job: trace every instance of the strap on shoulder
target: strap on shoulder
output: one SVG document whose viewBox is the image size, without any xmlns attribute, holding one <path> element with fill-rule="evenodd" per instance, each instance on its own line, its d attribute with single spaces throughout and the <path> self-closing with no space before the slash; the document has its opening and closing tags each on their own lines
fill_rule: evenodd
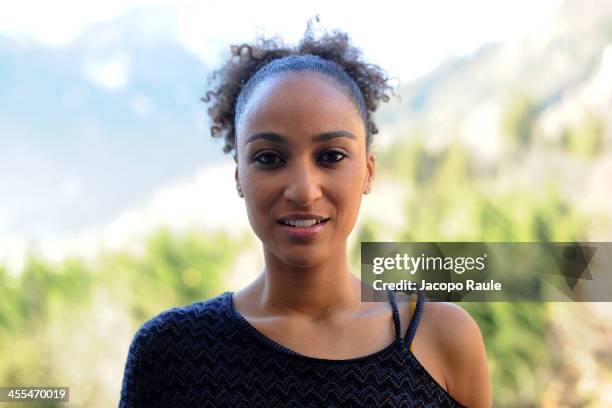
<svg viewBox="0 0 612 408">
<path fill-rule="evenodd" d="M 412 344 L 416 331 L 421 319 L 424 305 L 424 294 L 419 290 L 417 291 L 416 300 L 414 295 L 415 294 L 411 295 L 410 306 L 410 321 L 406 335 L 404 341 L 407 345 L 408 343 L 411 353 L 413 350 L 413 344 Z"/>
<path fill-rule="evenodd" d="M 401 322 L 399 313 L 396 301 L 396 295 L 394 291 L 388 291 L 388 293 L 392 309 L 394 326 L 396 336 L 396 340 L 400 340 L 401 338 Z"/>
</svg>

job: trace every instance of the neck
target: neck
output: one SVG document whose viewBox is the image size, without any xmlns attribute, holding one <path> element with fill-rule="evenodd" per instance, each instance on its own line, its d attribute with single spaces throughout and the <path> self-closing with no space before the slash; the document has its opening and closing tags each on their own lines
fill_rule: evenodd
<svg viewBox="0 0 612 408">
<path fill-rule="evenodd" d="M 298 267 L 286 264 L 268 252 L 264 250 L 265 268 L 263 272 L 254 283 L 256 288 L 256 298 L 260 308 L 267 310 L 276 314 L 289 315 L 306 315 L 313 318 L 329 316 L 332 310 L 351 309 L 359 307 L 360 301 L 360 282 L 350 271 L 346 257 L 346 250 L 336 252 L 342 255 L 326 260 L 323 264 L 306 267 Z"/>
</svg>

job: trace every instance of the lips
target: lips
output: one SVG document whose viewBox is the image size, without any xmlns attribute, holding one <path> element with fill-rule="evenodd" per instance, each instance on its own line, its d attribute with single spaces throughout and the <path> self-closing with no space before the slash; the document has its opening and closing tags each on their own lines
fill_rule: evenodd
<svg viewBox="0 0 612 408">
<path fill-rule="evenodd" d="M 306 228 L 314 226 L 329 220 L 329 218 L 314 214 L 293 214 L 280 218 L 277 222 L 281 224 L 299 228 Z"/>
<path fill-rule="evenodd" d="M 316 225 L 326 221 L 325 219 L 320 220 L 312 219 L 301 219 L 303 220 L 295 219 L 292 219 L 284 221 L 280 221 L 281 224 L 300 228 L 311 227 L 314 225 Z"/>
<path fill-rule="evenodd" d="M 329 217 L 325 217 L 321 215 L 315 214 L 311 214 L 297 213 L 295 214 L 290 214 L 278 219 L 279 222 L 283 222 L 297 220 L 313 220 L 320 221 L 324 220 L 329 219 Z"/>
<path fill-rule="evenodd" d="M 330 218 L 312 214 L 295 214 L 283 217 L 276 222 L 281 225 L 283 229 L 289 238 L 302 240 L 305 239 L 309 239 L 314 237 L 326 226 L 327 222 Z"/>
</svg>

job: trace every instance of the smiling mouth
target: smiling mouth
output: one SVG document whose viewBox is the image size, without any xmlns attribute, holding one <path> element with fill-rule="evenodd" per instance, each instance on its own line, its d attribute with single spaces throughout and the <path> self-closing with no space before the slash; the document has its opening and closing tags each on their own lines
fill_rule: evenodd
<svg viewBox="0 0 612 408">
<path fill-rule="evenodd" d="M 308 228 L 317 225 L 325 223 L 330 219 L 328 218 L 319 220 L 315 219 L 292 220 L 280 220 L 276 222 L 279 224 L 296 228 Z"/>
</svg>

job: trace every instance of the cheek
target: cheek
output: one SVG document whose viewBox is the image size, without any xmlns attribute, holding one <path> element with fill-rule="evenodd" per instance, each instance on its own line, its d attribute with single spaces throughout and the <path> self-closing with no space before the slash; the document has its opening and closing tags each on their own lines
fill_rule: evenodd
<svg viewBox="0 0 612 408">
<path fill-rule="evenodd" d="M 355 196 L 360 196 L 362 192 L 363 184 L 367 172 L 367 168 L 365 164 L 365 159 L 360 159 L 359 163 L 355 163 L 345 176 L 344 184 L 348 185 Z"/>
<path fill-rule="evenodd" d="M 275 200 L 278 195 L 278 183 L 275 183 L 273 177 L 257 176 L 251 173 L 243 172 L 244 177 L 241 177 L 242 188 L 244 192 L 244 198 L 248 215 L 252 226 L 255 228 L 258 224 L 265 224 L 268 220 L 268 216 Z"/>
<path fill-rule="evenodd" d="M 244 172 L 245 175 L 242 179 L 244 184 L 243 189 L 248 198 L 259 203 L 271 199 L 272 193 L 278 190 L 280 186 L 279 180 L 274 174 L 262 172 Z"/>
<path fill-rule="evenodd" d="M 269 210 L 270 206 L 265 203 L 266 202 L 256 195 L 252 193 L 245 194 L 245 203 L 248 221 L 251 227 L 256 236 L 263 242 L 267 241 L 270 237 L 271 230 L 269 214 Z"/>
<path fill-rule="evenodd" d="M 352 171 L 349 171 L 338 174 L 334 177 L 330 186 L 329 194 L 336 203 L 341 214 L 342 219 L 349 220 L 356 218 L 360 206 L 364 173 L 361 168 L 356 168 Z"/>
</svg>

